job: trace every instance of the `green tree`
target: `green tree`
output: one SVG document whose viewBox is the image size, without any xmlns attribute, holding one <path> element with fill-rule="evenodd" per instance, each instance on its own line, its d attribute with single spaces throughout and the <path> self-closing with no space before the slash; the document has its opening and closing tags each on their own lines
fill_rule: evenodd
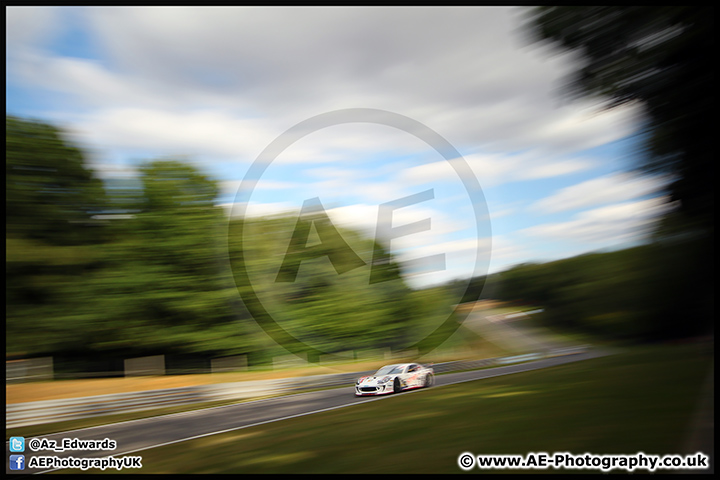
<svg viewBox="0 0 720 480">
<path fill-rule="evenodd" d="M 6 232 L 8 236 L 29 238 L 56 245 L 72 245 L 87 244 L 96 241 L 99 223 L 91 217 L 102 211 L 105 206 L 103 185 L 86 166 L 83 152 L 67 140 L 66 135 L 58 129 L 48 124 L 6 116 Z"/>
<path fill-rule="evenodd" d="M 135 204 L 139 209 L 130 219 L 115 220 L 117 238 L 105 248 L 105 265 L 92 279 L 94 293 L 99 300 L 98 307 L 107 309 L 102 316 L 105 335 L 96 335 L 91 343 L 100 349 L 139 354 L 161 353 L 219 355 L 246 353 L 249 347 L 236 304 L 237 293 L 232 282 L 224 248 L 225 218 L 221 207 L 214 206 L 218 190 L 217 183 L 190 165 L 182 162 L 168 160 L 150 162 L 140 167 L 139 183 L 143 186 L 134 202 L 127 201 L 131 194 L 121 195 L 127 204 Z"/>
<path fill-rule="evenodd" d="M 92 217 L 106 208 L 102 184 L 85 164 L 85 157 L 82 151 L 71 143 L 60 129 L 44 123 L 6 116 L 6 348 L 9 353 L 40 354 L 76 346 L 77 331 L 70 325 L 59 319 L 63 314 L 74 311 L 82 291 L 83 279 L 97 266 L 101 256 L 94 247 L 106 234 L 105 225 Z"/>
<path fill-rule="evenodd" d="M 302 235 L 301 245 L 292 245 L 297 239 L 297 229 L 303 226 L 296 218 L 284 217 L 238 219 L 231 221 L 228 240 L 232 265 L 238 290 L 259 323 L 284 347 L 297 354 L 305 355 L 313 362 L 321 355 L 382 348 L 403 349 L 413 342 L 413 328 L 423 321 L 421 311 L 411 302 L 411 291 L 405 284 L 396 263 L 391 259 L 378 270 L 381 282 L 370 284 L 371 259 L 376 248 L 375 242 L 351 230 L 332 226 L 337 235 L 329 235 L 324 238 L 316 232 L 330 231 L 329 219 L 316 219 L 313 228 L 316 235 Z M 289 245 L 302 256 L 290 281 L 278 275 L 288 254 Z M 351 261 L 362 259 L 356 268 L 337 271 L 334 262 Z"/>
</svg>

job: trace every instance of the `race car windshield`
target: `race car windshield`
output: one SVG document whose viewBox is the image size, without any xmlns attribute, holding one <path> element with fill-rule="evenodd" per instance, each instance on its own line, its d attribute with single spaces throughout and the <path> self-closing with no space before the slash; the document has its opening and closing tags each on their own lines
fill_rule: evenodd
<svg viewBox="0 0 720 480">
<path fill-rule="evenodd" d="M 386 366 L 379 369 L 376 373 L 376 375 L 384 375 L 397 374 L 402 373 L 403 367 L 401 366 Z"/>
</svg>

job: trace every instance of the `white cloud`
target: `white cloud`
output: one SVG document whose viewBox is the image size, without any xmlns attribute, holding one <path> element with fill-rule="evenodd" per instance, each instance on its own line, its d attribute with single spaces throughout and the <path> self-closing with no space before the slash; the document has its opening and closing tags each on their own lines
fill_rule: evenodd
<svg viewBox="0 0 720 480">
<path fill-rule="evenodd" d="M 289 128 L 317 114 L 345 108 L 376 108 L 401 114 L 422 123 L 450 142 L 464 157 L 483 189 L 515 182 L 560 178 L 599 168 L 600 160 L 581 151 L 623 138 L 635 131 L 636 106 L 599 113 L 589 103 L 560 104 L 559 87 L 573 67 L 574 55 L 549 55 L 545 48 L 521 48 L 521 8 L 454 7 L 404 8 L 123 7 L 115 8 L 12 8 L 7 9 L 7 80 L 41 97 L 49 93 L 54 103 L 47 110 L 71 128 L 93 152 L 93 161 L 104 176 L 122 175 L 109 164 L 129 165 L 129 158 L 180 155 L 209 166 L 214 174 L 227 167 L 222 178 L 223 202 L 235 193 L 245 170 L 269 144 Z M 397 225 L 432 217 L 432 231 L 392 241 L 403 252 L 468 252 L 458 234 L 463 207 L 450 196 L 465 193 L 454 166 L 413 134 L 382 125 L 353 123 L 326 128 L 303 137 L 277 156 L 257 186 L 263 202 L 251 204 L 250 215 L 297 212 L 307 191 L 320 198 L 330 214 L 374 236 L 378 204 L 434 187 L 438 202 L 397 210 Z M 569 187 L 533 205 L 533 212 L 552 213 L 632 200 L 655 193 L 661 179 L 616 175 Z M 608 242 L 625 234 L 621 227 L 642 224 L 644 215 L 631 216 L 631 206 L 578 214 L 573 221 L 529 228 L 524 232 L 549 238 L 600 239 L 604 228 Z M 516 238 L 501 237 L 493 249 L 493 268 L 533 252 Z M 492 217 L 508 219 L 523 198 Z M 76 56 L 71 44 L 79 38 L 89 44 Z"/>
<path fill-rule="evenodd" d="M 588 170 L 596 166 L 594 162 L 588 159 L 578 158 L 563 159 L 541 158 L 534 154 L 524 154 L 515 155 L 487 154 L 471 154 L 463 157 L 464 161 L 469 165 L 482 187 L 490 187 L 512 182 L 550 178 Z M 460 159 L 455 159 L 448 162 L 444 160 L 412 167 L 403 172 L 400 178 L 408 183 L 421 184 L 438 181 L 453 181 L 461 178 L 453 166 Z"/>
<path fill-rule="evenodd" d="M 151 152 L 157 155 L 185 155 L 209 157 L 220 157 L 250 163 L 271 140 L 273 134 L 262 120 L 252 120 L 239 118 L 219 111 L 199 111 L 179 112 L 168 110 L 126 108 L 100 111 L 80 117 L 75 124 L 75 129 L 85 133 L 86 140 L 106 148 L 119 148 Z"/>
<path fill-rule="evenodd" d="M 11 53 L 21 49 L 29 49 L 41 45 L 54 37 L 62 27 L 60 8 L 48 7 L 30 7 L 8 6 L 6 10 L 6 51 Z"/>
<path fill-rule="evenodd" d="M 102 62 L 57 56 L 47 51 L 11 65 L 24 73 L 25 80 L 75 96 L 82 104 L 103 109 L 92 117 L 100 126 L 116 126 L 118 119 L 145 126 L 144 142 L 170 144 L 169 148 L 202 147 L 212 152 L 240 141 L 237 128 L 223 128 L 215 120 L 242 127 L 257 154 L 261 138 L 268 142 L 288 127 L 315 114 L 347 107 L 380 108 L 408 115 L 437 131 L 461 149 L 484 147 L 517 150 L 530 148 L 543 154 L 576 151 L 626 136 L 633 128 L 623 110 L 589 116 L 585 105 L 570 105 L 556 109 L 555 89 L 563 74 L 569 70 L 567 56 L 548 57 L 539 49 L 518 49 L 518 8 L 185 8 L 111 8 L 70 9 L 76 24 L 89 26 L 98 49 L 107 55 Z M 210 116 L 207 135 L 179 127 L 164 115 L 185 116 L 192 125 L 202 115 Z M 136 142 L 138 131 L 118 138 Z M 565 163 L 564 172 L 580 166 Z M 258 137 L 258 128 L 268 135 Z M 341 134 L 338 141 L 351 139 Z"/>
<path fill-rule="evenodd" d="M 582 212 L 578 214 L 570 221 L 545 224 L 527 228 L 520 231 L 528 236 L 542 238 L 564 243 L 572 243 L 583 244 L 587 251 L 602 245 L 616 245 L 621 243 L 640 239 L 654 223 L 659 216 L 667 212 L 672 207 L 663 196 L 646 200 L 616 204 Z"/>
<path fill-rule="evenodd" d="M 630 134 L 634 131 L 640 109 L 639 105 L 628 105 L 607 111 L 601 110 L 597 104 L 587 101 L 573 103 L 567 106 L 546 112 L 541 123 L 536 124 L 526 134 L 528 142 L 532 145 L 540 145 L 552 152 L 561 153 L 580 151 L 602 145 L 622 138 Z"/>
<path fill-rule="evenodd" d="M 595 162 L 583 159 L 570 159 L 568 160 L 561 160 L 547 163 L 529 164 L 520 170 L 516 171 L 519 179 L 533 180 L 551 178 L 587 170 L 595 166 Z"/>
<path fill-rule="evenodd" d="M 654 194 L 667 184 L 668 180 L 666 177 L 649 176 L 627 173 L 617 173 L 593 179 L 562 189 L 553 195 L 540 200 L 531 205 L 530 209 L 538 212 L 549 213 L 559 212 L 603 204 L 619 202 Z"/>
<path fill-rule="evenodd" d="M 273 203 L 250 203 L 246 204 L 238 203 L 226 203 L 221 205 L 231 217 L 236 217 L 240 215 L 240 211 L 244 206 L 244 216 L 252 218 L 255 217 L 265 217 L 281 215 L 282 216 L 297 216 L 301 208 L 288 202 L 275 202 Z"/>
</svg>

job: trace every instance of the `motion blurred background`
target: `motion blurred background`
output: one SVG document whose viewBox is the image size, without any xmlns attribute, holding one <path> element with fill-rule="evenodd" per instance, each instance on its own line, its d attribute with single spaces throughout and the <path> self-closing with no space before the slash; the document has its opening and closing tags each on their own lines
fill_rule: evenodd
<svg viewBox="0 0 720 480">
<path fill-rule="evenodd" d="M 646 343 L 712 335 L 714 312 L 714 202 L 711 133 L 714 90 L 712 7 L 367 8 L 87 8 L 6 7 L 6 361 L 24 368 L 18 379 L 29 379 L 28 359 L 42 359 L 41 377 L 123 376 L 131 358 L 163 356 L 162 373 L 206 373 L 223 358 L 236 368 L 270 365 L 290 353 L 307 362 L 321 362 L 326 354 L 351 359 L 433 354 L 495 356 L 498 348 L 460 323 L 476 299 L 536 311 L 537 324 L 603 342 Z M 342 126 L 304 139 L 277 159 L 259 181 L 244 218 L 232 215 L 240 184 L 253 161 L 274 138 L 302 120 L 326 111 L 358 107 L 377 108 L 412 117 L 442 135 L 461 152 L 483 188 L 493 234 L 479 236 L 467 194 L 452 165 L 414 137 L 374 126 Z M 276 282 L 304 200 L 319 197 L 327 215 L 309 222 L 298 278 L 293 282 Z M 397 212 L 393 226 L 430 220 L 427 227 L 389 242 L 376 237 L 378 205 L 430 189 L 434 199 Z M 251 313 L 260 305 L 301 345 L 279 345 Z M 445 264 L 425 272 L 408 269 L 410 260 L 442 254 Z M 330 260 L 355 253 L 363 265 L 339 275 Z M 368 283 L 375 251 L 382 252 L 382 283 Z M 328 227 L 347 243 L 327 240 Z M 483 271 L 476 272 L 477 255 L 486 256 Z"/>
</svg>

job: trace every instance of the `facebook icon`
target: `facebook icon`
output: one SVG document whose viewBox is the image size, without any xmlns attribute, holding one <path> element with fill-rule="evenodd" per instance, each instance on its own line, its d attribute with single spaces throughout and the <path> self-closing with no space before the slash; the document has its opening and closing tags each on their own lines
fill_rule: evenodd
<svg viewBox="0 0 720 480">
<path fill-rule="evenodd" d="M 10 470 L 24 470 L 24 466 L 25 460 L 24 455 L 10 455 L 9 462 Z"/>
</svg>

